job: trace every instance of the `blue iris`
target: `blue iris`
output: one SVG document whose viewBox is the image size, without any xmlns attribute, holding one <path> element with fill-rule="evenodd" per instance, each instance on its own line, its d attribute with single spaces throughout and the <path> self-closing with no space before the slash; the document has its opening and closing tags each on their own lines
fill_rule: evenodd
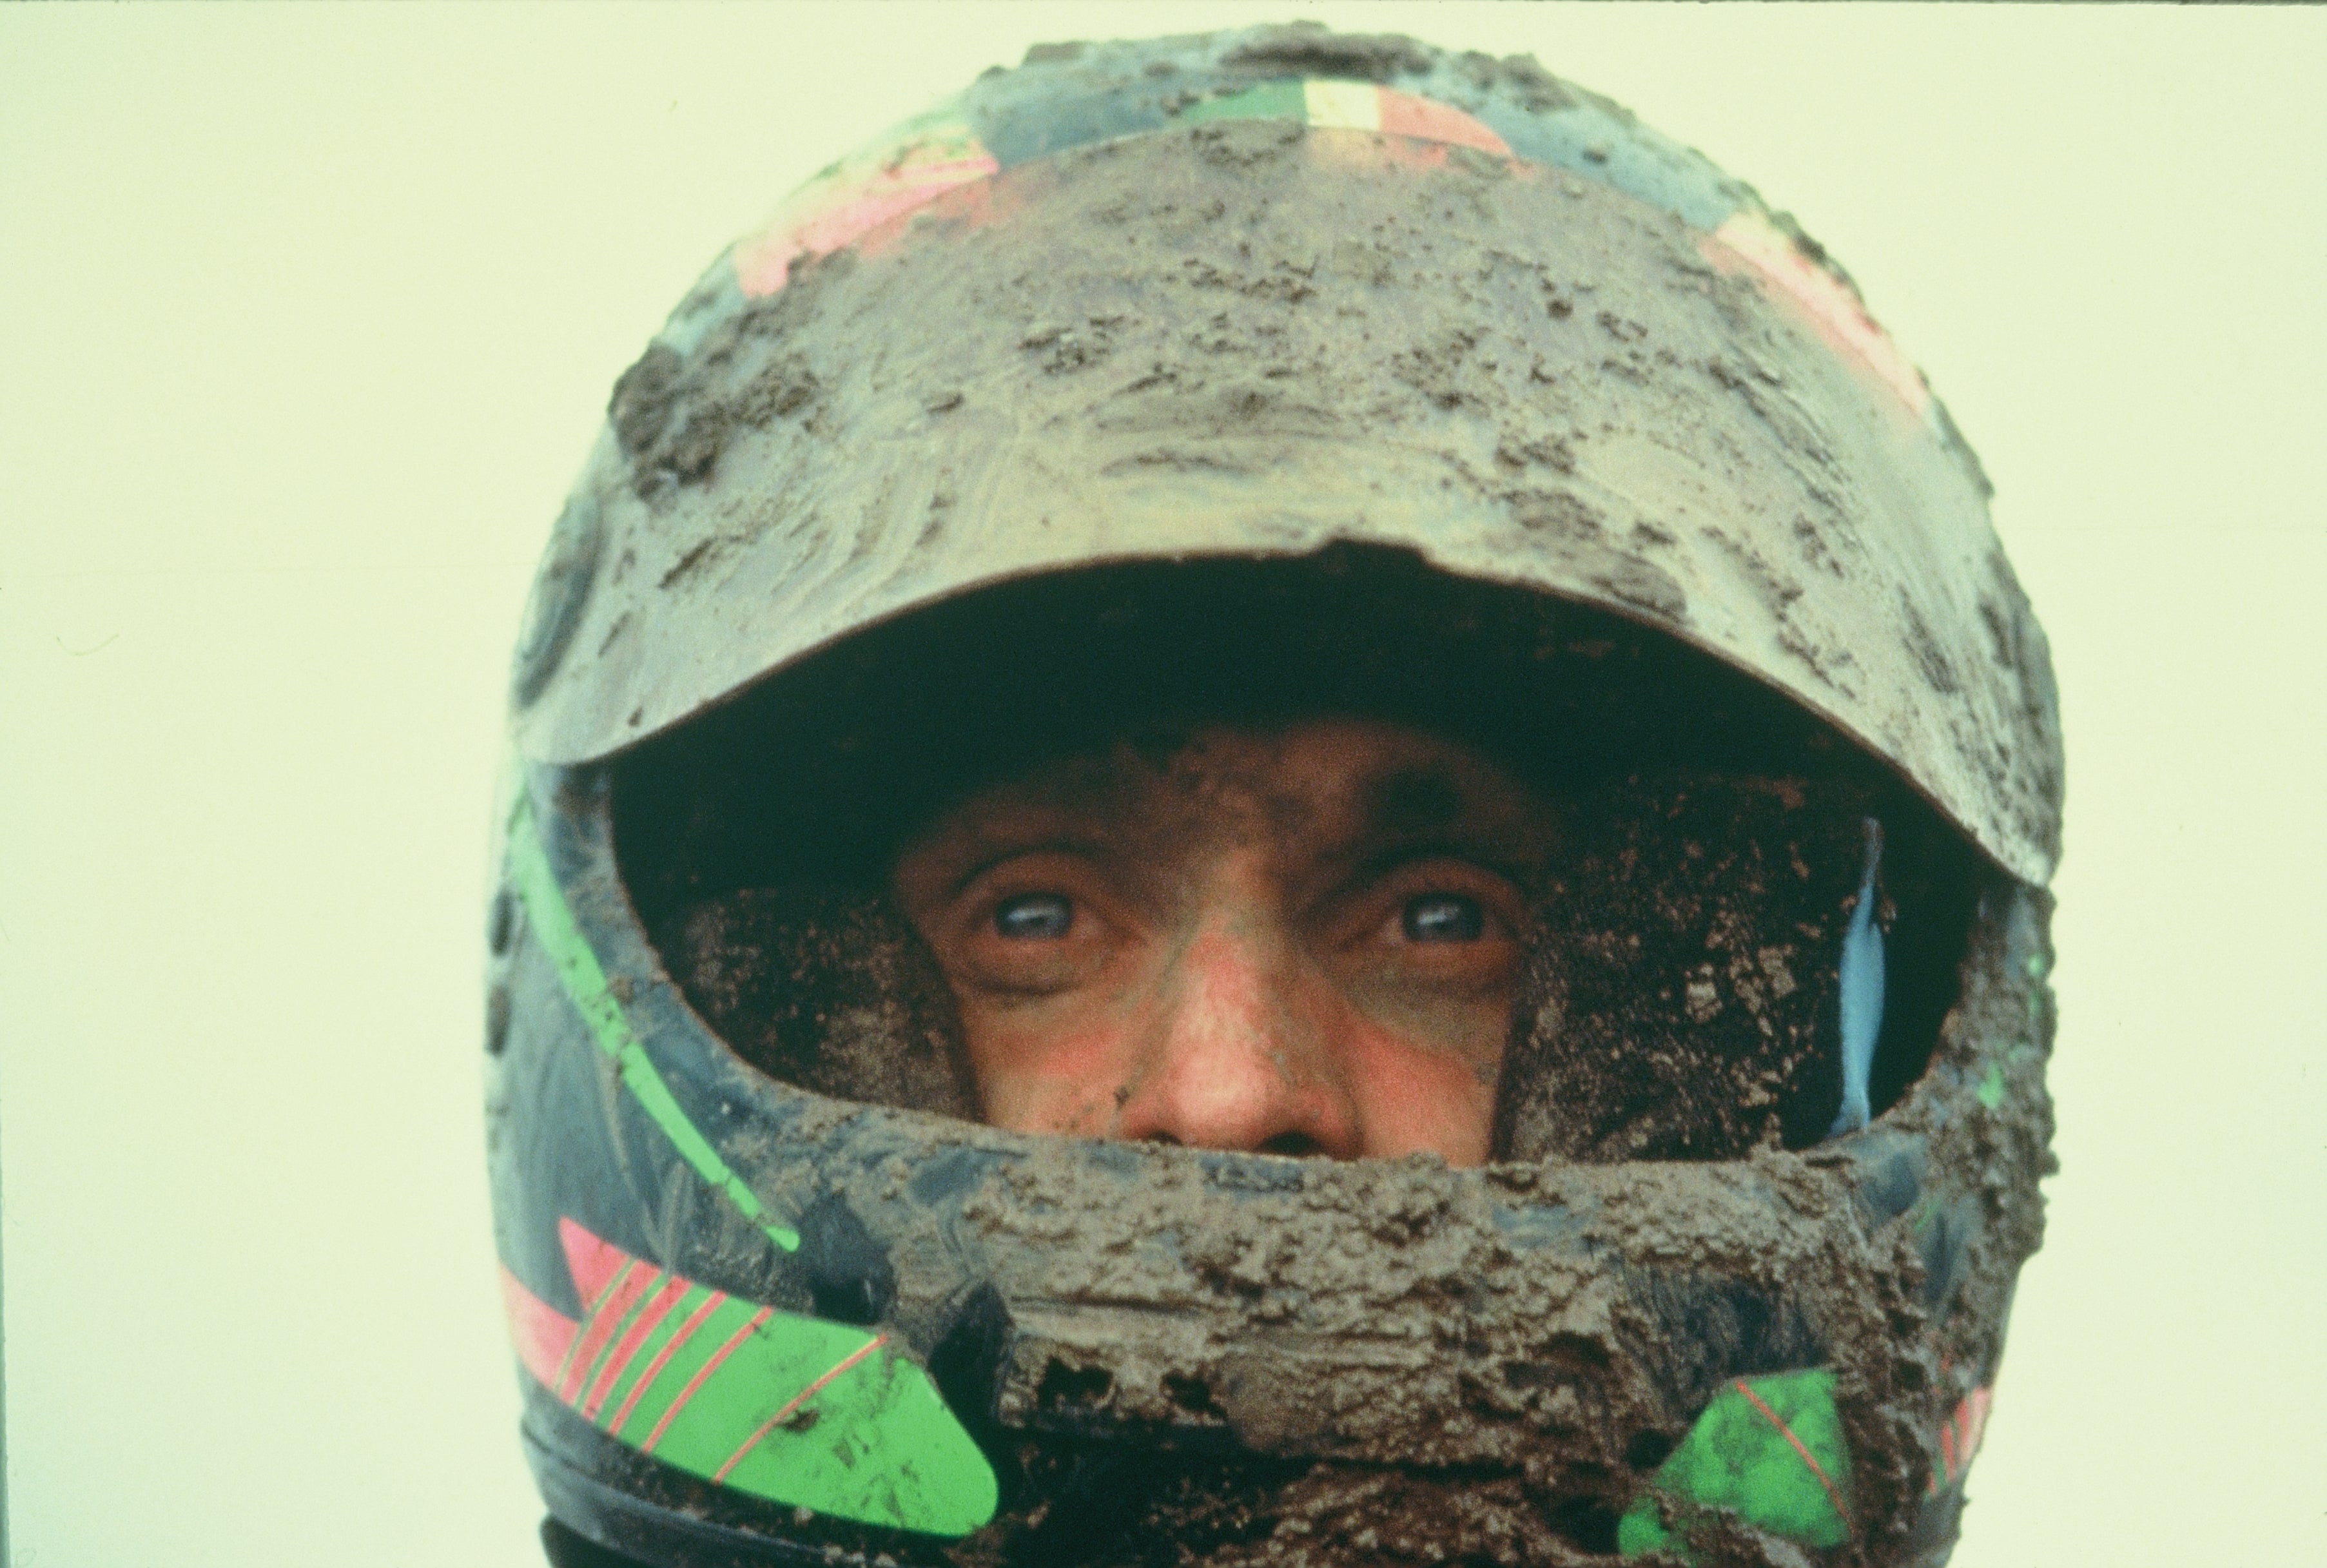
<svg viewBox="0 0 2327 1568">
<path fill-rule="evenodd" d="M 1402 913 L 1402 928 L 1406 939 L 1417 942 L 1452 942 L 1478 940 L 1483 933 L 1484 914 L 1477 901 L 1462 895 L 1429 894 L 1408 900 Z"/>
<path fill-rule="evenodd" d="M 995 910 L 994 920 L 996 931 L 1005 938 L 1028 939 L 1058 938 L 1067 934 L 1073 922 L 1074 909 L 1070 899 L 1053 893 L 1033 893 L 1014 897 L 1003 902 Z"/>
</svg>

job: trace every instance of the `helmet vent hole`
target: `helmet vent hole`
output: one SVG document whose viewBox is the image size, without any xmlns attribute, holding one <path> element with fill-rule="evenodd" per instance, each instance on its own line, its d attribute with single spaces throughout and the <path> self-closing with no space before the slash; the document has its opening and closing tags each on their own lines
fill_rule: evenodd
<svg viewBox="0 0 2327 1568">
<path fill-rule="evenodd" d="M 1113 1392 L 1114 1377 L 1107 1368 L 1078 1366 L 1054 1357 L 1049 1361 L 1036 1387 L 1037 1404 L 1047 1408 L 1098 1405 L 1105 1403 Z"/>
<path fill-rule="evenodd" d="M 1224 1417 L 1225 1414 L 1214 1400 L 1209 1385 L 1201 1377 L 1179 1373 L 1165 1373 L 1161 1383 L 1174 1405 L 1192 1414 Z"/>
<path fill-rule="evenodd" d="M 930 1371 L 949 1405 L 976 1431 L 986 1431 L 992 1423 L 1005 1356 L 1012 1330 L 1007 1307 L 991 1283 L 980 1283 L 955 1308 L 949 1326 L 930 1358 Z"/>
<path fill-rule="evenodd" d="M 488 921 L 489 951 L 496 957 L 505 956 L 511 944 L 517 926 L 516 899 L 511 891 L 504 886 L 497 891 L 490 907 Z"/>
<path fill-rule="evenodd" d="M 1602 1499 L 1593 1496 L 1565 1498 L 1551 1507 L 1547 1521 L 1554 1531 L 1584 1551 L 1595 1554 L 1613 1554 L 1617 1548 L 1618 1513 Z"/>
<path fill-rule="evenodd" d="M 512 1003 L 507 985 L 495 983 L 487 994 L 484 1047 L 488 1055 L 498 1057 L 505 1051 L 512 1013 Z"/>
<path fill-rule="evenodd" d="M 1625 1457 L 1627 1464 L 1635 1471 L 1644 1473 L 1653 1471 L 1668 1457 L 1674 1446 L 1674 1440 L 1664 1433 L 1651 1430 L 1644 1430 L 1635 1433 L 1626 1445 Z"/>
<path fill-rule="evenodd" d="M 896 1293 L 895 1274 L 883 1246 L 871 1235 L 853 1210 L 836 1195 L 827 1194 L 809 1206 L 799 1224 L 800 1247 L 796 1256 L 805 1272 L 814 1312 L 821 1318 L 858 1325 L 874 1324 L 885 1314 Z"/>
</svg>

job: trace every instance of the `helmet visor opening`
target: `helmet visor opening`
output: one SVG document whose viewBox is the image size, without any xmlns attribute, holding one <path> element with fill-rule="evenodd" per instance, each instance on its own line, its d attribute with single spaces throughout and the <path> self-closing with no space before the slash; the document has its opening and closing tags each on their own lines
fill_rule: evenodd
<svg viewBox="0 0 2327 1568">
<path fill-rule="evenodd" d="M 1220 559 L 1090 568 L 988 587 L 875 627 L 785 670 L 615 763 L 616 842 L 623 875 L 662 961 L 715 1032 L 760 1071 L 818 1094 L 979 1118 L 982 1101 L 944 969 L 892 895 L 897 856 L 927 826 L 982 789 L 1118 746 L 1159 759 L 1209 725 L 1264 732 L 1318 717 L 1365 719 L 1447 740 L 1491 761 L 1544 804 L 1547 843 L 1528 880 L 1525 962 L 1496 1091 L 1495 1155 L 1581 1160 L 1734 1158 L 1767 1137 L 1802 1148 L 1827 1135 L 1846 1094 L 1841 956 L 1864 882 L 1864 823 L 1880 821 L 1884 845 L 1871 921 L 1883 932 L 1881 1035 L 1860 1089 L 1877 1115 L 1921 1075 L 1949 1007 L 1986 863 L 1896 777 L 1778 694 L 1704 654 L 1603 610 L 1440 573 L 1400 551 L 1345 547 L 1293 560 Z"/>
</svg>

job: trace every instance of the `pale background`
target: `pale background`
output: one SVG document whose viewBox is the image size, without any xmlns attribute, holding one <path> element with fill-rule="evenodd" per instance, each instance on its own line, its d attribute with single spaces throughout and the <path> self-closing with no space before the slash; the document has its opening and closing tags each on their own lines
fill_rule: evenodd
<svg viewBox="0 0 2327 1568">
<path fill-rule="evenodd" d="M 478 1101 L 483 854 L 505 659 L 531 563 L 620 373 L 715 251 L 821 163 L 1039 39 L 1182 31 L 1296 14 L 1542 59 L 1751 180 L 1833 248 L 1946 399 L 1997 482 L 1997 524 L 2051 634 L 2062 684 L 2071 779 L 2060 919 L 2059 1153 L 2047 1248 L 2026 1271 L 1958 1566 L 2327 1563 L 2327 1031 L 2321 1023 L 2327 433 L 2327 18 L 2308 10 L 1284 5 L 975 5 L 711 9 L 5 8 L 0 25 L 0 1097 L 5 1111 L 6 1448 L 17 1568 L 147 1564 L 538 1564 L 489 1241 Z"/>
</svg>

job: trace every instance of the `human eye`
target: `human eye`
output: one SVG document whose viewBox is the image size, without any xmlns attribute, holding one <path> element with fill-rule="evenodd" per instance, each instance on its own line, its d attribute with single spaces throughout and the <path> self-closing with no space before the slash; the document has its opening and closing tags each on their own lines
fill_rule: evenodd
<svg viewBox="0 0 2327 1568">
<path fill-rule="evenodd" d="M 1074 901 L 1064 893 L 1040 891 L 1012 895 L 1000 901 L 992 910 L 991 924 L 995 935 L 1010 941 L 1057 940 L 1066 938 L 1074 928 L 1077 911 Z"/>
<path fill-rule="evenodd" d="M 1416 943 L 1464 943 L 1481 941 L 1487 934 L 1491 918 L 1480 900 L 1461 892 L 1434 891 L 1409 897 L 1404 902 L 1397 917 L 1400 933 L 1406 941 Z"/>
<path fill-rule="evenodd" d="M 1393 867 L 1373 878 L 1346 907 L 1336 945 L 1402 954 L 1416 961 L 1429 960 L 1434 953 L 1447 960 L 1514 941 L 1525 921 L 1524 903 L 1508 880 L 1462 857 L 1435 855 Z"/>
<path fill-rule="evenodd" d="M 1334 964 L 1346 981 L 1373 997 L 1401 996 L 1409 1001 L 1450 991 L 1467 996 L 1500 996 L 1517 974 L 1527 908 L 1516 887 L 1495 873 L 1459 857 L 1434 856 L 1424 862 L 1405 863 L 1367 882 L 1335 922 Z"/>
<path fill-rule="evenodd" d="M 938 955 L 958 981 L 1007 993 L 1049 994 L 1086 983 L 1123 951 L 1128 929 L 1103 868 L 1084 855 L 1044 851 L 1013 856 L 984 870 L 957 896 L 950 918 L 938 923 Z"/>
</svg>

